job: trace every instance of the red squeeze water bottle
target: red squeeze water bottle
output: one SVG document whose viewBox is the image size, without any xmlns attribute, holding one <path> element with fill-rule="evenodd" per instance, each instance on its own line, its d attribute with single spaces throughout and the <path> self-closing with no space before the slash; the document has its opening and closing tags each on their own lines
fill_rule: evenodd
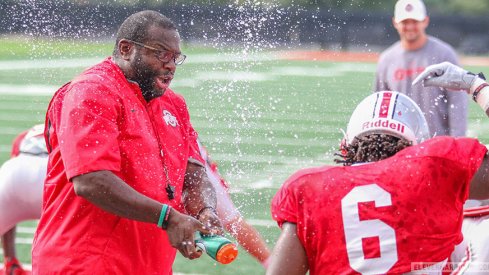
<svg viewBox="0 0 489 275">
<path fill-rule="evenodd" d="M 197 249 L 201 250 L 205 252 L 212 258 L 218 262 L 222 264 L 228 264 L 232 262 L 238 256 L 238 251 L 236 245 L 226 238 L 222 236 L 216 235 L 206 235 L 196 232 L 195 237 L 195 244 Z"/>
</svg>

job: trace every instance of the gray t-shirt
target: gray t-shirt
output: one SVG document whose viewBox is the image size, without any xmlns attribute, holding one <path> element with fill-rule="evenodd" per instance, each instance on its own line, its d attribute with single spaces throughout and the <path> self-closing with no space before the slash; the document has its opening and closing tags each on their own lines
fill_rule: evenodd
<svg viewBox="0 0 489 275">
<path fill-rule="evenodd" d="M 403 93 L 409 96 L 419 105 L 427 120 L 430 130 L 431 136 L 440 136 L 444 135 L 457 136 L 465 136 L 467 127 L 467 94 L 463 92 L 451 91 L 435 87 L 423 87 L 421 83 L 412 87 L 412 82 L 427 66 L 443 62 L 448 61 L 454 64 L 458 64 L 456 53 L 448 44 L 434 37 L 428 36 L 428 41 L 422 48 L 414 51 L 409 51 L 404 49 L 398 41 L 383 52 L 380 56 L 377 68 L 375 86 L 375 91 L 389 90 Z"/>
</svg>

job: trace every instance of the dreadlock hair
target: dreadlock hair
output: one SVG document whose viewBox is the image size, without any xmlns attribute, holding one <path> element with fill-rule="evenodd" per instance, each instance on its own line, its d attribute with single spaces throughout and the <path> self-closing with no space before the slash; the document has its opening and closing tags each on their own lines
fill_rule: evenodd
<svg viewBox="0 0 489 275">
<path fill-rule="evenodd" d="M 131 15 L 127 18 L 124 21 L 120 26 L 116 35 L 116 41 L 113 52 L 113 56 L 118 56 L 118 45 L 121 39 L 127 39 L 141 43 L 145 43 L 147 38 L 147 32 L 151 26 L 157 26 L 164 29 L 172 30 L 176 30 L 176 26 L 171 20 L 160 13 L 155 11 L 149 10 L 138 12 Z"/>
<path fill-rule="evenodd" d="M 392 156 L 403 149 L 412 145 L 413 143 L 404 139 L 385 134 L 371 134 L 359 138 L 355 137 L 351 144 L 348 144 L 343 147 L 340 153 L 335 153 L 335 156 L 339 156 L 343 158 L 333 160 L 337 163 L 343 163 L 344 166 L 349 166 L 355 163 L 378 161 Z"/>
</svg>

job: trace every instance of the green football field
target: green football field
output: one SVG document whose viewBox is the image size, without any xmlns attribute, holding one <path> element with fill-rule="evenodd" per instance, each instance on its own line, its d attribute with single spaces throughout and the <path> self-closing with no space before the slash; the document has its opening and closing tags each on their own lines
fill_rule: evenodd
<svg viewBox="0 0 489 275">
<path fill-rule="evenodd" d="M 300 168 L 332 163 L 333 156 L 342 137 L 341 129 L 345 129 L 350 113 L 359 101 L 371 92 L 375 67 L 374 63 L 340 63 L 313 61 L 290 61 L 279 51 L 264 51 L 240 49 L 219 49 L 183 46 L 183 50 L 188 56 L 186 63 L 178 68 L 171 87 L 186 97 L 192 122 L 211 155 L 218 163 L 221 172 L 231 184 L 232 197 L 236 205 L 247 219 L 258 229 L 271 249 L 280 231 L 271 219 L 269 207 L 272 196 L 287 177 Z M 112 52 L 112 43 L 98 43 L 0 38 L 0 140 L 0 161 L 4 161 L 9 158 L 10 144 L 15 135 L 34 124 L 43 122 L 46 108 L 52 93 L 60 86 L 88 66 L 101 60 Z M 207 256 L 191 261 L 178 256 L 174 267 L 174 272 L 185 274 L 264 274 L 262 267 L 241 249 L 238 259 L 229 265 L 219 265 Z M 489 121 L 475 103 L 470 102 L 469 125 L 469 136 L 477 136 L 485 143 L 489 143 Z M 22 262 L 30 263 L 30 246 L 36 222 L 30 221 L 21 224 L 18 229 L 17 248 Z M 489 76 L 489 67 L 466 67 L 474 71 L 482 71 Z"/>
</svg>

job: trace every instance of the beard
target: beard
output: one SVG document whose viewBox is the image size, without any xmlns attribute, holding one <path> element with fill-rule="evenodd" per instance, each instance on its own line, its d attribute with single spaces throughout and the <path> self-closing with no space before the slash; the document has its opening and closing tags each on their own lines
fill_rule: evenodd
<svg viewBox="0 0 489 275">
<path fill-rule="evenodd" d="M 145 63 L 142 58 L 141 54 L 137 53 L 135 57 L 135 64 L 134 62 L 133 67 L 135 74 L 132 80 L 138 83 L 140 88 L 142 92 L 143 97 L 148 101 L 153 98 L 163 95 L 164 91 L 160 91 L 155 88 L 155 79 L 158 75 L 158 72 L 151 69 L 151 66 Z"/>
</svg>

